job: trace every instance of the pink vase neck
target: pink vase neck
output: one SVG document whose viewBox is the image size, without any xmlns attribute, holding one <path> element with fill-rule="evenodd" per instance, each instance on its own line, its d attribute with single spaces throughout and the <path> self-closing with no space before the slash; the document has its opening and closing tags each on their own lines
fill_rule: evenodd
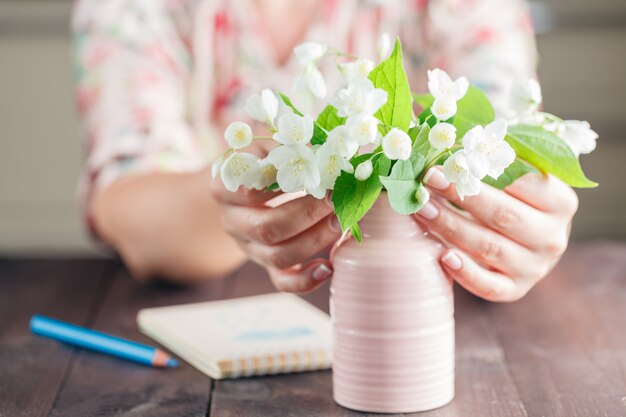
<svg viewBox="0 0 626 417">
<path fill-rule="evenodd" d="M 424 234 L 424 230 L 419 226 L 411 216 L 400 214 L 393 210 L 390 206 L 386 192 L 382 192 L 371 208 L 359 223 L 364 237 L 371 237 L 375 238 L 386 237 L 410 237 Z"/>
</svg>

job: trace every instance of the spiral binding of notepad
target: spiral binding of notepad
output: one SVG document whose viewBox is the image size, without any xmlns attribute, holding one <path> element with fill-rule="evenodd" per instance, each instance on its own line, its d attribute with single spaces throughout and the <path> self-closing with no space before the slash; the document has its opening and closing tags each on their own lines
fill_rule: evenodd
<svg viewBox="0 0 626 417">
<path fill-rule="evenodd" d="M 256 354 L 239 354 L 228 360 L 218 362 L 220 369 L 224 378 L 236 378 L 247 377 L 255 375 L 264 375 L 297 372 L 312 370 L 328 369 L 331 365 L 331 354 L 322 348 L 314 348 L 301 351 L 281 352 L 256 352 Z"/>
</svg>

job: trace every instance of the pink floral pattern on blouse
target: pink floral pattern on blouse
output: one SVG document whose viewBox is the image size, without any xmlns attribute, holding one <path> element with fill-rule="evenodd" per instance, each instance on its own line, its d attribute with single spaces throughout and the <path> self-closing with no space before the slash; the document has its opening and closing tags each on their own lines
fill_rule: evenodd
<svg viewBox="0 0 626 417">
<path fill-rule="evenodd" d="M 245 118 L 241 111 L 248 95 L 268 86 L 288 93 L 299 68 L 293 57 L 279 67 L 267 33 L 256 16 L 254 0 L 77 0 L 73 20 L 78 88 L 77 99 L 85 131 L 87 156 L 83 181 L 85 196 L 125 175 L 162 171 L 184 172 L 202 169 L 218 154 L 223 141 L 220 129 L 231 120 Z M 536 63 L 535 43 L 527 6 L 522 0 L 324 0 L 305 37 L 360 56 L 376 59 L 377 39 L 383 31 L 402 38 L 407 69 L 413 87 L 425 91 L 426 69 L 441 67 L 454 76 L 465 75 L 488 94 L 499 108 L 513 78 L 534 76 Z M 328 81 L 331 95 L 340 85 L 332 57 L 323 61 L 321 68 Z"/>
</svg>

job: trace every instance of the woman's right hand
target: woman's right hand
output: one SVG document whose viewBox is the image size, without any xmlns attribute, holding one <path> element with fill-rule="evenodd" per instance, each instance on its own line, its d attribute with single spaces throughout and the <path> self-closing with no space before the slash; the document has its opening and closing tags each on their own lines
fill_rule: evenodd
<svg viewBox="0 0 626 417">
<path fill-rule="evenodd" d="M 332 266 L 328 258 L 330 248 L 341 237 L 341 231 L 338 221 L 333 213 L 332 204 L 328 197 L 320 200 L 308 196 L 292 199 L 275 207 L 270 207 L 266 202 L 281 195 L 280 193 L 253 190 L 240 187 L 237 192 L 230 192 L 225 189 L 220 179 L 214 179 L 211 184 L 211 193 L 219 204 L 223 228 L 231 235 L 254 262 L 266 267 L 274 284 L 279 290 L 287 292 L 307 292 L 317 287 L 332 275 Z"/>
</svg>

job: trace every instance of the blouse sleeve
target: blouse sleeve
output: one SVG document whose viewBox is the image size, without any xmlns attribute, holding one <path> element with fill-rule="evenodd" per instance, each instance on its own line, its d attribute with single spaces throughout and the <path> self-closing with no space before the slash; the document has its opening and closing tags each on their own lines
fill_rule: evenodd
<svg viewBox="0 0 626 417">
<path fill-rule="evenodd" d="M 185 20 L 183 1 L 147 0 L 79 0 L 75 6 L 73 21 L 75 48 L 75 67 L 78 84 L 77 102 L 82 119 L 87 153 L 83 183 L 87 197 L 96 189 L 126 175 L 158 171 L 189 171 L 198 169 L 204 164 L 189 122 L 188 111 L 188 91 L 191 74 L 191 55 L 186 43 L 181 19 Z"/>
<path fill-rule="evenodd" d="M 487 94 L 492 102 L 498 114 L 503 115 L 506 109 L 508 95 L 512 81 L 519 77 L 527 78 L 536 76 L 537 55 L 533 28 L 527 3 L 523 0 L 432 0 L 416 2 L 424 5 L 418 35 L 413 43 L 414 47 L 420 49 L 422 70 L 440 67 L 456 77 L 463 75 Z"/>
</svg>

